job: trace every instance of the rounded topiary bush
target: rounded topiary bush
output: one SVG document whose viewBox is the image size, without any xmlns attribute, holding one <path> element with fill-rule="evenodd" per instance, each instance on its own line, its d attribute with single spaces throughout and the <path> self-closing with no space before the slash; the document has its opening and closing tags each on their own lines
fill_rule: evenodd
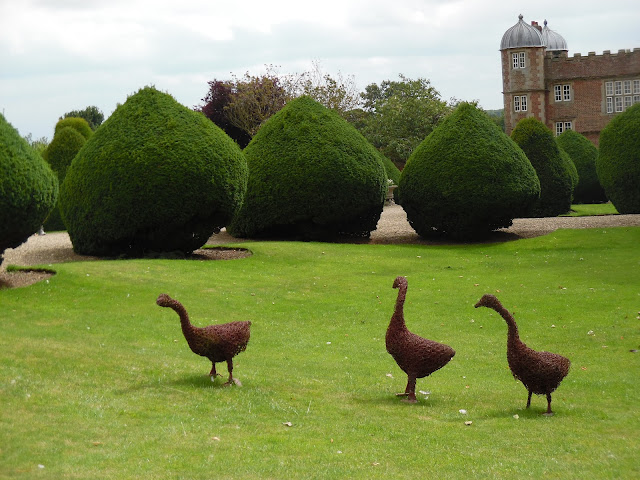
<svg viewBox="0 0 640 480">
<path fill-rule="evenodd" d="M 46 217 L 54 206 L 58 195 L 58 182 L 55 175 L 45 161 L 41 157 L 0 114 L 0 260 L 5 249 L 15 247 L 21 244 L 31 235 L 37 231 Z"/>
<path fill-rule="evenodd" d="M 188 253 L 202 246 L 210 236 L 228 223 L 240 205 L 246 188 L 247 168 L 242 152 L 226 134 L 202 115 L 179 104 L 171 96 L 152 87 L 145 87 L 127 99 L 100 127 L 77 154 L 68 170 L 61 188 L 60 207 L 63 219 L 77 253 L 102 256 L 129 255 L 176 251 Z"/>
<path fill-rule="evenodd" d="M 540 182 L 540 197 L 534 206 L 531 215 L 535 217 L 554 217 L 567 212 L 571 209 L 571 205 L 575 178 L 573 178 L 568 156 L 563 156 L 560 150 L 551 130 L 536 118 L 530 117 L 520 121 L 512 132 L 511 137 L 522 149 L 533 166 Z"/>
<path fill-rule="evenodd" d="M 596 162 L 598 155 L 598 149 L 584 136 L 574 130 L 567 130 L 560 135 L 556 139 L 560 148 L 568 154 L 573 162 L 577 170 L 579 180 L 574 192 L 573 203 L 600 203 L 606 201 L 606 196 L 597 176 L 596 169 Z"/>
<path fill-rule="evenodd" d="M 367 236 L 375 229 L 383 207 L 387 186 L 387 177 L 378 153 L 355 128 L 335 113 L 308 97 L 300 97 L 290 102 L 263 125 L 244 151 L 249 167 L 249 181 L 244 203 L 228 229 L 234 235 L 243 237 L 268 236 L 309 239 L 327 239 L 336 235 Z"/>
<path fill-rule="evenodd" d="M 55 127 L 54 132 L 54 138 L 63 129 L 69 127 L 75 129 L 79 133 L 87 140 L 91 137 L 94 133 L 89 124 L 84 118 L 76 117 L 67 117 L 58 121 Z"/>
<path fill-rule="evenodd" d="M 54 137 L 48 147 L 44 152 L 43 156 L 57 176 L 60 185 L 63 183 L 67 170 L 75 156 L 86 142 L 86 139 L 75 129 L 69 126 L 61 129 L 57 129 Z M 65 230 L 66 228 L 61 217 L 58 205 L 56 205 L 47 218 L 44 223 L 44 230 Z"/>
<path fill-rule="evenodd" d="M 406 211 L 409 222 L 419 235 L 426 237 L 442 235 L 457 239 L 471 239 L 481 237 L 498 228 L 511 226 L 513 218 L 526 215 L 532 205 L 538 198 L 540 187 L 535 171 L 521 149 L 483 112 L 471 104 L 463 103 L 438 126 L 412 153 L 402 172 L 398 189 L 402 207 Z"/>
<path fill-rule="evenodd" d="M 608 197 L 619 213 L 626 214 L 635 214 L 640 213 L 640 104 L 637 104 L 613 118 L 609 124 L 601 131 L 599 145 L 599 154 L 596 164 L 597 175 Z"/>
</svg>

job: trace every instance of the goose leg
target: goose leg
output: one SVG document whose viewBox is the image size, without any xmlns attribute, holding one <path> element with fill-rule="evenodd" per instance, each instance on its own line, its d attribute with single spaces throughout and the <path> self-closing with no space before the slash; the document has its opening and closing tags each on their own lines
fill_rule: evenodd
<svg viewBox="0 0 640 480">
<path fill-rule="evenodd" d="M 417 401 L 415 394 L 416 377 L 412 376 L 408 376 L 408 380 L 406 388 L 404 393 L 399 393 L 395 395 L 400 396 L 406 396 L 408 397 L 406 401 L 410 403 L 416 403 Z"/>
<path fill-rule="evenodd" d="M 545 414 L 545 415 L 549 416 L 553 415 L 553 413 L 551 409 L 551 395 L 552 394 L 548 393 L 545 395 L 547 396 L 548 406 L 547 410 Z"/>
<path fill-rule="evenodd" d="M 209 374 L 210 377 L 212 382 L 216 380 L 215 379 L 217 375 L 215 364 L 215 362 L 212 362 L 212 366 L 211 370 Z"/>
<path fill-rule="evenodd" d="M 233 363 L 232 359 L 228 359 L 227 361 L 227 365 L 229 376 L 229 377 L 228 381 L 223 385 L 226 386 L 230 385 L 234 383 L 234 380 L 232 374 L 233 367 Z"/>
<path fill-rule="evenodd" d="M 530 389 L 528 392 L 528 398 L 526 406 L 526 408 L 529 408 L 531 403 L 532 392 Z"/>
</svg>

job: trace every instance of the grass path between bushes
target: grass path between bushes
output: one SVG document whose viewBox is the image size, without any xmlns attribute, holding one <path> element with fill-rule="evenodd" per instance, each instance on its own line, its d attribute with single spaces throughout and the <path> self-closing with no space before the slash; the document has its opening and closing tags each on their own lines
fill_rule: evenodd
<svg viewBox="0 0 640 480">
<path fill-rule="evenodd" d="M 411 245 L 357 245 L 280 242 L 248 242 L 240 245 L 253 251 L 251 258 L 225 261 L 141 260 L 80 262 L 54 265 L 55 277 L 30 287 L 0 291 L 0 478 L 103 479 L 135 479 L 429 478 L 640 478 L 640 428 L 638 379 L 640 338 L 640 227 L 606 229 L 560 230 L 546 236 L 500 244 L 441 246 Z M 553 396 L 554 417 L 545 417 L 546 399 L 536 396 L 526 411 L 526 389 L 511 377 L 506 360 L 506 324 L 489 309 L 473 309 L 474 303 L 487 292 L 494 293 L 517 318 L 522 339 L 532 348 L 560 353 L 572 359 L 572 370 Z M 418 404 L 405 404 L 393 394 L 403 390 L 407 379 L 385 350 L 384 336 L 397 294 L 391 287 L 396 275 L 406 275 L 410 284 L 404 312 L 409 329 L 418 334 L 451 345 L 457 352 L 449 366 L 418 382 Z M 184 303 L 195 325 L 251 319 L 252 337 L 247 350 L 236 357 L 234 373 L 244 385 L 226 388 L 208 378 L 210 363 L 188 351 L 175 312 L 154 305 L 159 293 L 167 293 Z"/>
</svg>

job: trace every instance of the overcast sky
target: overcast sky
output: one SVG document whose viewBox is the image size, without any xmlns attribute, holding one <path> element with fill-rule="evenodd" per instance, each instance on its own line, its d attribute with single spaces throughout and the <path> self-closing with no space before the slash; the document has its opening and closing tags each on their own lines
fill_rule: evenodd
<svg viewBox="0 0 640 480">
<path fill-rule="evenodd" d="M 570 55 L 640 47 L 640 4 L 639 0 L 585 1 L 411 0 L 325 0 L 314 2 L 279 0 L 262 1 L 256 0 L 0 0 L 0 109 L 7 120 L 23 134 L 51 138 L 56 121 L 63 113 L 95 105 L 107 116 L 131 94 L 147 84 L 170 93 L 187 108 L 200 104 L 208 89 L 207 81 L 231 79 L 231 73 L 241 76 L 248 71 L 255 76 L 265 72 L 265 64 L 279 65 L 279 73 L 300 73 L 311 68 L 312 61 L 320 62 L 325 74 L 353 76 L 360 91 L 369 84 L 397 78 L 401 73 L 410 78 L 427 77 L 444 99 L 478 100 L 483 109 L 502 108 L 499 44 L 504 32 L 516 23 L 521 12 L 526 22 L 548 20 L 550 28 L 566 38 Z"/>
</svg>

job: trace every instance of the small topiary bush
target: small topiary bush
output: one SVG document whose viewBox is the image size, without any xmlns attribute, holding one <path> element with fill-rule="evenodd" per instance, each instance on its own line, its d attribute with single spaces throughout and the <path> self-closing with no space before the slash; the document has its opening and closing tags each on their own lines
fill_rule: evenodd
<svg viewBox="0 0 640 480">
<path fill-rule="evenodd" d="M 169 95 L 150 87 L 145 87 L 127 99 L 100 127 L 77 154 L 68 170 L 61 188 L 60 209 L 76 253 L 101 256 L 142 255 L 154 252 L 178 251 L 187 253 L 202 246 L 210 236 L 228 223 L 240 205 L 246 188 L 247 166 L 241 151 L 226 134 L 202 115 L 179 104 Z"/>
<path fill-rule="evenodd" d="M 387 176 L 378 153 L 355 128 L 335 113 L 308 97 L 300 97 L 290 102 L 263 125 L 244 151 L 249 167 L 249 179 L 246 197 L 241 209 L 228 228 L 233 235 L 244 237 L 273 236 L 301 239 L 328 239 L 337 235 L 367 236 L 375 229 L 382 210 L 387 189 Z"/>
<path fill-rule="evenodd" d="M 58 194 L 58 182 L 55 175 L 47 164 L 37 152 L 32 149 L 13 127 L 5 119 L 0 113 L 0 264 L 5 249 L 14 248 L 27 240 L 29 236 L 38 231 L 40 226 L 55 204 Z"/>
<path fill-rule="evenodd" d="M 574 192 L 573 203 L 600 203 L 606 201 L 606 196 L 602 187 L 599 182 L 596 171 L 596 162 L 598 155 L 598 149 L 584 136 L 574 130 L 567 130 L 560 135 L 556 139 L 560 148 L 568 154 L 573 162 L 577 170 L 579 180 Z"/>
<path fill-rule="evenodd" d="M 599 154 L 596 164 L 597 175 L 608 197 L 619 212 L 623 214 L 635 214 L 640 213 L 640 104 L 636 104 L 622 113 L 614 117 L 611 122 L 601 131 L 599 145 Z"/>
<path fill-rule="evenodd" d="M 86 139 L 75 129 L 71 127 L 65 127 L 61 129 L 58 129 L 52 141 L 44 152 L 43 157 L 51 167 L 58 179 L 59 184 L 63 183 L 67 170 L 75 156 L 86 142 Z M 65 230 L 66 228 L 61 217 L 58 204 L 44 222 L 44 230 Z"/>
<path fill-rule="evenodd" d="M 535 118 L 531 117 L 520 121 L 512 132 L 511 137 L 523 150 L 533 166 L 540 182 L 541 191 L 539 200 L 535 204 L 531 215 L 535 217 L 554 217 L 569 211 L 571 207 L 574 180 L 567 155 L 564 159 L 552 132 L 542 122 Z"/>
<path fill-rule="evenodd" d="M 462 103 L 414 150 L 402 172 L 398 189 L 401 203 L 413 228 L 423 237 L 444 236 L 456 239 L 473 239 L 481 237 L 498 228 L 511 226 L 513 218 L 526 215 L 532 205 L 538 198 L 540 187 L 535 171 L 521 149 L 483 112 L 471 104 Z"/>
<path fill-rule="evenodd" d="M 67 117 L 58 121 L 55 127 L 54 132 L 54 138 L 63 129 L 69 127 L 75 129 L 79 133 L 87 140 L 91 137 L 94 133 L 89 124 L 84 118 L 76 117 Z"/>
</svg>

